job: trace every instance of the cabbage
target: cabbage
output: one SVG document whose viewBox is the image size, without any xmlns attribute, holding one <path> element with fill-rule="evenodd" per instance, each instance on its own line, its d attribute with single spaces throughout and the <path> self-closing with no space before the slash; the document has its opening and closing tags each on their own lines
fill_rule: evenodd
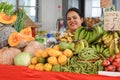
<svg viewBox="0 0 120 80">
<path fill-rule="evenodd" d="M 24 66 L 28 66 L 30 64 L 32 56 L 32 54 L 28 52 L 22 52 L 18 54 L 14 57 L 14 63 L 15 65 Z"/>
</svg>

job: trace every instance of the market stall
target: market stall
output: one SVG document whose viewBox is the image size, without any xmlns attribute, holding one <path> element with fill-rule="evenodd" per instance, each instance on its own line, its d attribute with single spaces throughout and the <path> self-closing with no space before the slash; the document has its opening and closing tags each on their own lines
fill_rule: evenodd
<svg viewBox="0 0 120 80">
<path fill-rule="evenodd" d="M 30 69 L 25 67 L 16 66 L 4 65 L 0 65 L 0 75 L 1 73 L 0 78 L 0 80 L 119 80 L 120 78 L 120 76 L 108 76 L 93 74 L 78 74 L 74 73 L 62 72 L 48 72 L 33 70 Z"/>
<path fill-rule="evenodd" d="M 0 80 L 49 80 L 95 80 L 93 79 L 100 80 L 116 80 L 120 79 L 120 31 L 111 31 L 109 30 L 107 31 L 103 29 L 103 21 L 102 21 L 98 18 L 85 18 L 87 25 L 86 27 L 81 26 L 74 32 L 70 31 L 69 29 L 64 32 L 61 37 L 61 33 L 55 34 L 57 35 L 53 37 L 57 39 L 55 40 L 50 40 L 51 35 L 53 38 L 52 34 L 48 34 L 44 33 L 44 37 L 43 35 L 41 36 L 42 33 L 38 34 L 35 34 L 35 29 L 31 29 L 33 28 L 31 24 L 27 24 L 31 22 L 29 17 L 25 14 L 24 10 L 21 9 L 15 12 L 12 10 L 13 6 L 6 4 L 8 3 L 1 3 L 1 5 L 5 4 L 4 5 L 2 10 L 0 13 L 0 31 L 0 37 L 1 35 L 0 42 Z M 3 11 L 6 9 L 4 6 L 9 6 L 12 8 L 8 8 L 11 14 L 12 15 L 8 15 L 9 12 Z M 26 26 L 24 22 L 27 18 Z M 99 73 L 99 71 L 103 71 L 103 73 Z M 116 27 L 112 28 L 116 30 Z"/>
</svg>

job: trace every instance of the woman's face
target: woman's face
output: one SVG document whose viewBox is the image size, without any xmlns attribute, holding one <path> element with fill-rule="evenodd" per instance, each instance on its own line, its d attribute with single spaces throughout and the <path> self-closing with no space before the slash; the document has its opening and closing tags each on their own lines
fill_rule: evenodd
<svg viewBox="0 0 120 80">
<path fill-rule="evenodd" d="M 81 27 L 81 25 L 83 22 L 83 18 L 82 18 L 74 11 L 70 11 L 69 13 L 68 11 L 67 18 L 67 25 L 69 29 L 75 31 L 80 25 Z"/>
</svg>

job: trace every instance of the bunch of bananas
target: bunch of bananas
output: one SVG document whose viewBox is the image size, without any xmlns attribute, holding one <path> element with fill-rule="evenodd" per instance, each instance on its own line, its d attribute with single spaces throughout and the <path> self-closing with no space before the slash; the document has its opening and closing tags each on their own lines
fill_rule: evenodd
<svg viewBox="0 0 120 80">
<path fill-rule="evenodd" d="M 111 56 L 112 55 L 116 54 L 120 52 L 120 39 L 114 38 L 111 42 L 109 48 Z"/>
<path fill-rule="evenodd" d="M 62 33 L 58 33 L 56 34 L 56 38 L 58 42 L 66 42 L 71 43 L 73 41 L 74 37 L 74 32 L 73 32 L 70 30 L 66 30 L 66 31 Z"/>
<path fill-rule="evenodd" d="M 109 47 L 112 41 L 112 40 L 117 39 L 119 39 L 119 36 L 117 32 L 115 31 L 106 31 L 103 35 L 98 41 L 98 43 L 99 43 L 103 42 L 107 48 L 108 47 Z"/>
<path fill-rule="evenodd" d="M 78 28 L 75 33 L 75 40 L 79 40 L 84 39 L 89 43 L 91 43 L 97 40 L 102 36 L 103 32 L 103 28 L 100 26 L 95 26 L 88 29 L 87 27 L 82 27 L 82 26 Z"/>
<path fill-rule="evenodd" d="M 106 46 L 105 48 L 103 44 L 92 44 L 91 47 L 92 48 L 98 53 L 100 54 L 102 58 L 106 58 L 110 56 L 111 56 L 110 51 L 108 47 L 106 49 Z"/>
<path fill-rule="evenodd" d="M 75 54 L 79 53 L 80 50 L 84 48 L 88 48 L 89 46 L 88 42 L 84 39 L 82 39 L 80 40 L 75 42 Z"/>
</svg>

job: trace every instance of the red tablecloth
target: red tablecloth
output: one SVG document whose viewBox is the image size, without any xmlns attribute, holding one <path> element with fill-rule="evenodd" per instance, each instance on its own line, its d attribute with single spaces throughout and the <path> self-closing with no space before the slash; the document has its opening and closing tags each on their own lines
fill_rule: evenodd
<svg viewBox="0 0 120 80">
<path fill-rule="evenodd" d="M 62 72 L 48 72 L 42 71 L 32 70 L 26 67 L 17 66 L 5 65 L 0 65 L 0 80 L 120 80 L 120 76 L 118 77 L 119 76 L 115 77 L 111 76 L 106 76 L 94 74 L 78 74 L 74 73 Z"/>
</svg>

